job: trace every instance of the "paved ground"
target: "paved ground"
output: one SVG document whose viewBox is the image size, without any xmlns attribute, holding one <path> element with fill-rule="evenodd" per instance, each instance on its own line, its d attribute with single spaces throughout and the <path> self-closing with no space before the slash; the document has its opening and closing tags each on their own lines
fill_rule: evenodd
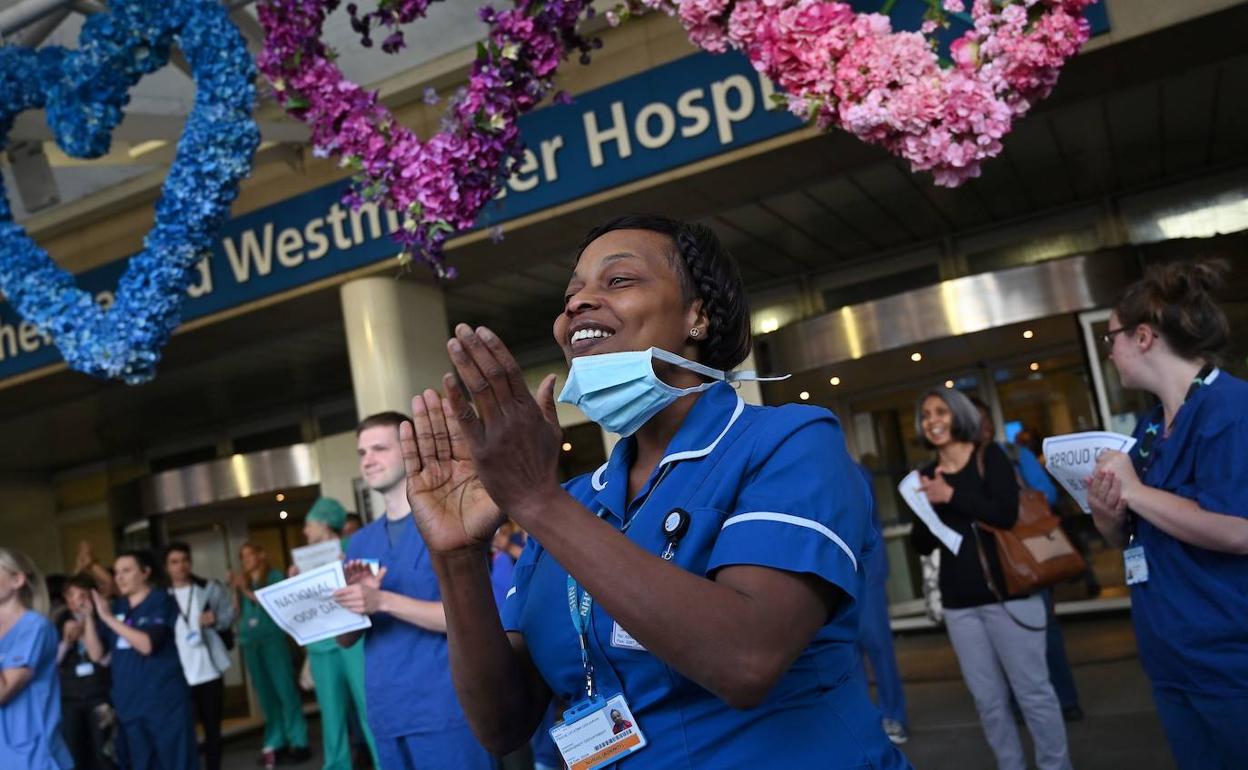
<svg viewBox="0 0 1248 770">
<path fill-rule="evenodd" d="M 1073 763 L 1076 770 L 1168 770 L 1174 767 L 1158 723 L 1147 683 L 1139 667 L 1129 619 L 1124 614 L 1107 617 L 1062 619 L 1086 720 L 1068 725 Z M 927 632 L 898 637 L 898 658 L 906 686 L 911 722 L 911 739 L 904 749 L 917 770 L 992 770 L 994 764 L 979 727 L 972 700 L 961 681 L 955 657 L 943 633 Z M 254 732 L 233 739 L 227 747 L 226 768 L 234 770 L 253 769 L 261 738 Z M 286 766 L 303 770 L 316 770 L 321 767 L 319 756 L 299 766 Z M 313 719 L 313 748 L 319 747 L 319 732 Z"/>
</svg>

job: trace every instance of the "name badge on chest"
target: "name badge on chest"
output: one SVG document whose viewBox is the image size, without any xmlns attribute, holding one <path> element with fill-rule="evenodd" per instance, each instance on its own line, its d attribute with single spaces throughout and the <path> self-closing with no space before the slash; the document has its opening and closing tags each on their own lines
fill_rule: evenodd
<svg viewBox="0 0 1248 770">
<path fill-rule="evenodd" d="M 619 694 L 607 699 L 597 697 L 580 701 L 564 712 L 564 721 L 550 729 L 550 733 L 569 770 L 594 770 L 616 762 L 646 747 L 646 740 L 639 728 L 623 695 Z"/>
<path fill-rule="evenodd" d="M 1125 581 L 1128 586 L 1146 583 L 1149 577 L 1148 566 L 1143 546 L 1136 545 L 1125 549 L 1123 553 L 1124 557 Z"/>
<path fill-rule="evenodd" d="M 202 644 L 203 640 L 200 631 L 197 629 L 187 630 L 184 638 L 188 646 L 198 646 Z"/>
<path fill-rule="evenodd" d="M 611 646 L 617 648 L 645 652 L 646 648 L 634 639 L 618 622 L 613 623 L 611 642 Z"/>
<path fill-rule="evenodd" d="M 93 663 L 89 662 L 80 662 L 75 667 L 75 675 L 80 678 L 89 677 L 94 673 L 95 669 Z"/>
<path fill-rule="evenodd" d="M 126 650 L 133 649 L 133 647 L 129 641 L 124 637 L 119 634 L 117 635 L 116 648 L 118 650 Z M 115 613 L 115 618 L 120 621 L 125 622 L 126 618 L 125 613 Z"/>
</svg>

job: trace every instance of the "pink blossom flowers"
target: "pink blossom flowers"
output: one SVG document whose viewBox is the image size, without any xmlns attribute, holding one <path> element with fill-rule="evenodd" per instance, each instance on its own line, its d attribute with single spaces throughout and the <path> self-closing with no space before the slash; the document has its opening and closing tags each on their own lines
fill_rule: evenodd
<svg viewBox="0 0 1248 770">
<path fill-rule="evenodd" d="M 847 3 L 823 0 L 631 0 L 631 10 L 653 9 L 679 16 L 694 43 L 709 51 L 740 50 L 788 95 L 789 110 L 823 128 L 840 127 L 907 160 L 914 171 L 931 171 L 937 185 L 954 187 L 980 174 L 980 163 L 999 154 L 1012 124 L 1052 90 L 1062 66 L 1088 39 L 1089 27 L 1081 12 L 1096 0 L 974 0 L 971 11 L 973 28 L 951 44 L 952 67 L 942 67 L 930 35 L 936 22 L 929 20 L 919 32 L 893 31 L 888 16 L 855 13 Z M 944 12 L 965 13 L 964 0 L 943 0 Z"/>
</svg>

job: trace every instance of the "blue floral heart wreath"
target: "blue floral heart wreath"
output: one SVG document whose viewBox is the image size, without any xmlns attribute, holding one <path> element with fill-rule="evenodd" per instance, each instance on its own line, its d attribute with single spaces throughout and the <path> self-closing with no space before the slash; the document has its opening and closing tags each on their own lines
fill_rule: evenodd
<svg viewBox="0 0 1248 770">
<path fill-rule="evenodd" d="M 49 125 L 60 147 L 69 155 L 88 159 L 107 153 L 112 131 L 121 120 L 130 89 L 141 77 L 165 66 L 175 43 L 187 60 L 198 91 L 155 211 L 155 224 L 144 240 L 144 250 L 131 258 L 109 309 L 102 308 L 13 221 L 11 208 L 0 180 L 0 291 L 24 318 L 51 336 L 69 366 L 92 375 L 137 384 L 151 380 L 163 346 L 180 321 L 180 310 L 198 262 L 210 253 L 215 234 L 227 218 L 241 179 L 248 174 L 259 136 L 253 117 L 255 67 L 242 38 L 219 0 L 110 0 L 110 12 L 91 16 L 83 26 L 78 49 L 0 47 L 0 148 L 5 147 L 15 116 L 28 109 L 46 108 Z"/>
</svg>

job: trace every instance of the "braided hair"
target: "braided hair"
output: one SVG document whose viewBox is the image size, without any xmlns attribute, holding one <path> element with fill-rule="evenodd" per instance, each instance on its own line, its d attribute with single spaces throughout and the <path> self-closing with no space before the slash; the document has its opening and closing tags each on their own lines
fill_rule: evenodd
<svg viewBox="0 0 1248 770">
<path fill-rule="evenodd" d="M 591 229 L 577 250 L 577 259 L 594 240 L 611 231 L 633 229 L 660 233 L 671 238 L 675 251 L 667 256 L 679 278 L 683 302 L 687 305 L 698 299 L 702 300 L 704 312 L 708 320 L 707 334 L 699 344 L 699 362 L 716 369 L 730 370 L 746 359 L 752 350 L 752 337 L 749 307 L 736 261 L 709 227 L 656 215 L 624 215 Z"/>
</svg>

